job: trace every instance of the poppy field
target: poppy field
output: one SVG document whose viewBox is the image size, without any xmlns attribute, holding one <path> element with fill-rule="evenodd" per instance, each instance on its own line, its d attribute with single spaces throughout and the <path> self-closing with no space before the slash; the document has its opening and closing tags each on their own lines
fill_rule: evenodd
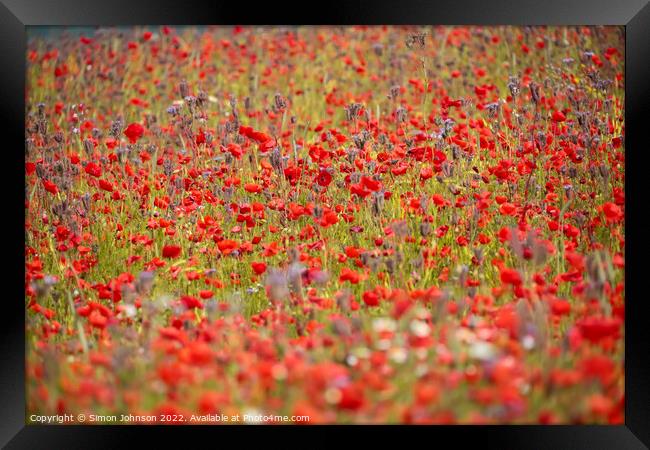
<svg viewBox="0 0 650 450">
<path fill-rule="evenodd" d="M 250 27 L 138 27 L 28 36 L 25 129 L 25 308 L 27 423 L 52 415 L 83 415 L 85 423 L 446 424 L 618 424 L 624 423 L 625 206 L 624 35 L 622 27 Z"/>
</svg>

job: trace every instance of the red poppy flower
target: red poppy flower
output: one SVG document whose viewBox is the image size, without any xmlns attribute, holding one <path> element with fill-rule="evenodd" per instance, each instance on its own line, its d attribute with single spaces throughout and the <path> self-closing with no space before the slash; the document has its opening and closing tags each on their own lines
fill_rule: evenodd
<svg viewBox="0 0 650 450">
<path fill-rule="evenodd" d="M 331 175 L 327 170 L 321 169 L 319 173 L 316 178 L 316 183 L 323 187 L 327 187 L 330 184 L 332 180 L 332 176 Z"/>
<path fill-rule="evenodd" d="M 516 208 L 515 205 L 506 202 L 501 205 L 499 209 L 502 215 L 512 215 L 516 212 Z"/>
<path fill-rule="evenodd" d="M 84 169 L 86 173 L 95 177 L 99 177 L 103 174 L 102 173 L 101 167 L 97 164 L 93 162 L 89 162 Z"/>
<path fill-rule="evenodd" d="M 379 304 L 379 297 L 375 292 L 371 291 L 364 292 L 363 299 L 363 300 L 366 305 L 371 306 L 378 306 Z"/>
<path fill-rule="evenodd" d="M 352 385 L 341 388 L 339 391 L 340 397 L 337 405 L 339 409 L 347 410 L 357 410 L 363 406 L 364 402 L 364 394 L 363 389 L 357 386 Z"/>
<path fill-rule="evenodd" d="M 185 306 L 188 309 L 203 309 L 203 304 L 197 298 L 192 296 L 185 295 L 181 297 L 181 301 Z"/>
<path fill-rule="evenodd" d="M 515 286 L 519 286 L 522 282 L 521 276 L 517 270 L 514 269 L 504 268 L 500 271 L 500 278 L 503 283 L 510 284 Z"/>
<path fill-rule="evenodd" d="M 577 324 L 579 330 L 582 336 L 589 341 L 596 342 L 607 337 L 613 337 L 618 336 L 621 325 L 621 320 L 616 317 L 611 318 L 603 317 L 588 317 L 590 318 L 581 319 Z"/>
<path fill-rule="evenodd" d="M 560 111 L 554 111 L 552 115 L 552 120 L 555 122 L 563 122 L 567 119 L 566 118 L 565 114 Z"/>
<path fill-rule="evenodd" d="M 240 159 L 243 153 L 243 151 L 240 145 L 234 143 L 230 143 L 226 148 L 227 151 L 233 155 L 236 159 Z"/>
<path fill-rule="evenodd" d="M 47 191 L 53 194 L 57 194 L 58 190 L 58 189 L 57 185 L 49 181 L 44 179 L 43 181 L 43 185 L 46 191 Z"/>
<path fill-rule="evenodd" d="M 238 248 L 238 244 L 236 241 L 225 239 L 226 240 L 222 240 L 217 243 L 219 250 L 227 254 L 233 251 Z"/>
<path fill-rule="evenodd" d="M 381 182 L 365 176 L 362 176 L 361 180 L 361 184 L 367 189 L 371 191 L 377 191 L 381 189 Z"/>
<path fill-rule="evenodd" d="M 262 186 L 258 184 L 254 183 L 247 183 L 244 187 L 245 190 L 250 193 L 258 193 L 262 191 Z"/>
<path fill-rule="evenodd" d="M 99 187 L 103 190 L 110 192 L 113 192 L 114 188 L 111 182 L 110 182 L 106 180 L 103 179 L 99 180 Z"/>
<path fill-rule="evenodd" d="M 105 328 L 108 322 L 108 320 L 100 311 L 96 310 L 91 313 L 90 312 L 89 321 L 93 327 L 100 328 Z"/>
<path fill-rule="evenodd" d="M 433 177 L 433 171 L 431 167 L 430 166 L 426 166 L 421 168 L 419 176 L 420 176 L 420 179 L 424 181 Z"/>
<path fill-rule="evenodd" d="M 202 290 L 199 292 L 199 296 L 203 299 L 208 299 L 213 297 L 214 296 L 214 292 L 210 290 Z"/>
<path fill-rule="evenodd" d="M 352 283 L 352 284 L 356 284 L 360 282 L 360 277 L 358 273 L 346 267 L 341 270 L 341 273 L 339 279 L 341 282 L 346 281 L 348 281 Z"/>
<path fill-rule="evenodd" d="M 166 258 L 175 258 L 179 256 L 181 252 L 181 247 L 177 245 L 165 245 L 163 248 L 162 252 L 162 256 Z"/>
<path fill-rule="evenodd" d="M 255 273 L 255 274 L 260 275 L 266 271 L 267 267 L 266 263 L 262 262 L 252 262 L 251 265 L 252 268 Z"/>
<path fill-rule="evenodd" d="M 124 133 L 132 144 L 137 142 L 144 134 L 144 127 L 138 123 L 131 123 L 124 131 Z"/>
<path fill-rule="evenodd" d="M 609 222 L 615 222 L 621 220 L 623 217 L 623 213 L 620 207 L 614 203 L 608 202 L 603 205 L 603 212 Z"/>
</svg>

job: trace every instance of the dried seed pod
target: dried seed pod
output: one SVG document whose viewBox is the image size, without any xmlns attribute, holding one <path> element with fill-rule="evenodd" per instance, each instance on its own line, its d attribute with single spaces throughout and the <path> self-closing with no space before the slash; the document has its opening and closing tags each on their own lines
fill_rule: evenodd
<svg viewBox="0 0 650 450">
<path fill-rule="evenodd" d="M 431 224 L 427 221 L 424 221 L 420 223 L 420 233 L 423 237 L 427 237 L 431 234 L 432 230 L 432 228 Z"/>
<path fill-rule="evenodd" d="M 406 39 L 405 44 L 409 49 L 424 49 L 426 45 L 426 39 L 427 33 L 415 33 L 417 34 L 412 34 Z"/>
<path fill-rule="evenodd" d="M 180 97 L 184 99 L 188 97 L 190 94 L 189 86 L 186 80 L 182 80 L 179 85 L 179 89 Z"/>
<path fill-rule="evenodd" d="M 529 89 L 531 94 L 531 98 L 534 104 L 536 105 L 538 104 L 540 100 L 539 90 L 539 86 L 536 82 L 531 82 L 529 85 Z"/>
</svg>

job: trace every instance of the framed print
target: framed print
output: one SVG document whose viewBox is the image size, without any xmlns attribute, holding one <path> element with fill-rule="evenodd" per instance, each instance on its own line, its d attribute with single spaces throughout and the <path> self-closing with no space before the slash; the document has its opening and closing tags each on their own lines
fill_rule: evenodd
<svg viewBox="0 0 650 450">
<path fill-rule="evenodd" d="M 357 2 L 325 7 L 318 15 L 297 14 L 305 5 L 251 7 L 193 2 L 4 2 L 1 11 L 5 187 L 6 215 L 6 286 L 14 287 L 4 299 L 2 390 L 2 444 L 9 448 L 127 446 L 136 434 L 182 435 L 185 441 L 215 433 L 298 433 L 303 439 L 340 441 L 342 429 L 382 435 L 404 433 L 502 448 L 648 448 L 648 357 L 643 273 L 645 269 L 644 168 L 650 8 L 644 1 L 556 2 Z"/>
</svg>

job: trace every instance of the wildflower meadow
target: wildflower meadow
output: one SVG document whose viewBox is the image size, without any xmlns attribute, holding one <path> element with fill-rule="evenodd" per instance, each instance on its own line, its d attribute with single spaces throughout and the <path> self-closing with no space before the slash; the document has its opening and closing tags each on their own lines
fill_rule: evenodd
<svg viewBox="0 0 650 450">
<path fill-rule="evenodd" d="M 46 416 L 70 414 L 86 423 L 209 424 L 240 423 L 289 424 L 622 424 L 624 420 L 625 191 L 624 34 L 622 27 L 477 27 L 433 26 L 264 27 L 252 26 L 176 27 L 162 26 L 28 32 L 25 149 L 25 304 L 27 423 L 42 422 Z"/>
</svg>

